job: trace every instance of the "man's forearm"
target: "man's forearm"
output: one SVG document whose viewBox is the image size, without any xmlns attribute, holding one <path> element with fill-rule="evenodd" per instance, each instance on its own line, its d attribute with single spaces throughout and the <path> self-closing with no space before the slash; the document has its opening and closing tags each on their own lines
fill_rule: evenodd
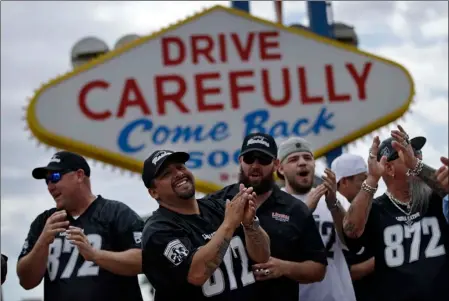
<svg viewBox="0 0 449 301">
<path fill-rule="evenodd" d="M 338 204 L 337 207 L 330 210 L 334 223 L 336 232 L 342 243 L 345 243 L 343 232 L 343 220 L 346 214 L 346 210 L 340 205 L 342 204 Z"/>
<path fill-rule="evenodd" d="M 198 249 L 192 259 L 192 261 L 188 275 L 188 280 L 191 284 L 199 286 L 203 285 L 220 265 L 227 251 L 234 232 L 235 228 L 227 224 L 223 223 L 215 233 L 210 241 L 205 245 Z"/>
<path fill-rule="evenodd" d="M 257 263 L 262 263 L 267 262 L 270 256 L 270 240 L 268 235 L 260 226 L 256 228 L 248 228 L 244 227 L 245 238 L 246 242 L 246 248 L 248 252 L 250 258 Z"/>
<path fill-rule="evenodd" d="M 351 238 L 358 238 L 363 234 L 364 230 L 369 214 L 372 204 L 373 195 L 365 190 L 361 189 L 357 195 L 354 199 L 344 217 L 343 222 L 343 230 L 346 235 Z M 373 178 L 369 176 L 366 181 L 367 185 L 373 187 L 377 187 L 378 179 Z"/>
<path fill-rule="evenodd" d="M 114 252 L 102 250 L 98 250 L 98 251 L 93 261 L 101 268 L 107 270 L 112 273 L 119 275 L 128 276 L 134 276 L 140 274 L 142 271 L 142 249 L 130 249 L 122 252 Z"/>
<path fill-rule="evenodd" d="M 440 196 L 443 198 L 447 193 L 444 190 L 441 186 L 437 180 L 436 175 L 436 170 L 423 163 L 423 166 L 420 173 L 418 175 L 419 178 L 425 183 L 435 192 Z"/>
<path fill-rule="evenodd" d="M 310 283 L 319 282 L 323 280 L 326 272 L 326 266 L 320 263 L 312 261 L 296 262 L 286 261 L 282 261 L 283 267 L 283 276 L 287 277 L 298 282 L 302 284 L 306 284 Z"/>
<path fill-rule="evenodd" d="M 352 265 L 350 271 L 352 281 L 353 280 L 358 280 L 364 277 L 373 272 L 374 272 L 375 265 L 375 261 L 374 257 L 371 258 L 363 262 L 358 264 Z"/>
<path fill-rule="evenodd" d="M 17 274 L 19 278 L 20 284 L 23 288 L 27 290 L 32 289 L 38 286 L 45 274 L 47 265 L 49 248 L 45 244 L 38 241 L 34 246 L 30 253 L 20 259 L 17 264 Z"/>
</svg>

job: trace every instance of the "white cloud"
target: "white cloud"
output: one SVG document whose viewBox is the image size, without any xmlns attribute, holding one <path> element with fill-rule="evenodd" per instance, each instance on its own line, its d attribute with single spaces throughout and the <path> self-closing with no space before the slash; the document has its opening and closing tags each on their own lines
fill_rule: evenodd
<svg viewBox="0 0 449 301">
<path fill-rule="evenodd" d="M 422 100 L 418 102 L 414 109 L 416 113 L 436 123 L 443 125 L 448 125 L 448 113 L 449 109 L 448 104 L 448 99 L 443 97 L 439 97 L 431 100 Z"/>
</svg>

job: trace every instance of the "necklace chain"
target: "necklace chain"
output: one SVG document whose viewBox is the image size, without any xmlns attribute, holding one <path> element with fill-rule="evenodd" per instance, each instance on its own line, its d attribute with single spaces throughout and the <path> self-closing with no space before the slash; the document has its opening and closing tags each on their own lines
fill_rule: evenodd
<svg viewBox="0 0 449 301">
<path fill-rule="evenodd" d="M 386 194 L 392 203 L 397 208 L 403 213 L 407 216 L 409 216 L 411 213 L 411 201 L 407 203 L 401 201 L 394 197 L 393 197 L 391 193 L 387 191 Z M 407 212 L 398 205 L 402 205 L 407 207 L 408 212 Z"/>
</svg>

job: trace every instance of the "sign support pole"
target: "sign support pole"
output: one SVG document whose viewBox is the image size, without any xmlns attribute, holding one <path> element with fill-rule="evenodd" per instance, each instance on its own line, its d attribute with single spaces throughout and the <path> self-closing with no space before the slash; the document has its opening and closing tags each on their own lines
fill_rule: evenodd
<svg viewBox="0 0 449 301">
<path fill-rule="evenodd" d="M 313 1 L 309 0 L 307 3 L 307 7 L 309 20 L 309 24 L 311 31 L 322 36 L 330 38 L 334 38 L 327 16 L 327 5 L 326 1 Z M 339 156 L 344 152 L 341 146 L 330 151 L 326 154 L 326 158 L 327 164 L 330 168 L 332 161 Z"/>
<path fill-rule="evenodd" d="M 237 9 L 244 11 L 248 13 L 250 13 L 250 8 L 249 1 L 231 1 L 232 8 Z"/>
</svg>

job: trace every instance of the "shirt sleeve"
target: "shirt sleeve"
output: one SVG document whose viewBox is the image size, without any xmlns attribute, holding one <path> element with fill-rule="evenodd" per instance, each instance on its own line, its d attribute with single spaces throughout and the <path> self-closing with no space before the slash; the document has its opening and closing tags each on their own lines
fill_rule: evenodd
<svg viewBox="0 0 449 301">
<path fill-rule="evenodd" d="M 299 261 L 306 261 L 310 260 L 327 265 L 327 261 L 326 250 L 312 214 L 308 214 L 304 223 L 301 236 L 299 240 L 300 241 L 299 254 Z"/>
<path fill-rule="evenodd" d="M 5 282 L 7 273 L 7 263 L 8 257 L 6 255 L 2 254 L 1 255 L 1 284 L 3 284 Z"/>
<path fill-rule="evenodd" d="M 41 214 L 31 223 L 29 231 L 27 236 L 25 240 L 18 258 L 19 259 L 25 256 L 30 253 L 37 241 L 43 230 L 46 221 L 43 215 Z"/>
<path fill-rule="evenodd" d="M 126 205 L 121 203 L 117 211 L 116 217 L 114 222 L 116 231 L 118 235 L 118 243 L 119 251 L 124 251 L 135 248 L 141 249 L 142 245 L 142 234 L 144 223 L 141 217 L 134 211 Z"/>
<path fill-rule="evenodd" d="M 184 231 L 180 230 L 164 230 L 153 233 L 150 237 L 146 238 L 146 234 L 144 233 L 142 260 L 143 260 L 143 272 L 156 290 L 161 289 L 172 289 L 178 286 L 183 286 L 188 285 L 188 275 L 193 256 L 197 250 L 191 242 Z"/>
</svg>

